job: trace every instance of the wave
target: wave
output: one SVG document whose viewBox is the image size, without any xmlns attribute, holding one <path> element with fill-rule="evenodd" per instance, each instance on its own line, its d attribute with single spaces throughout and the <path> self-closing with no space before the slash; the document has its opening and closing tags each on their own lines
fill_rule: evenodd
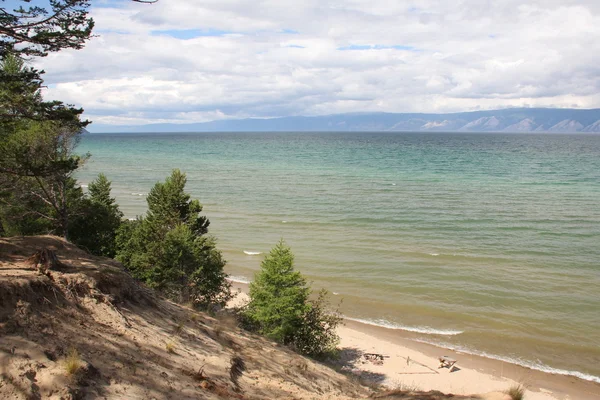
<svg viewBox="0 0 600 400">
<path fill-rule="evenodd" d="M 576 377 L 585 380 L 600 383 L 600 377 L 573 370 L 567 370 L 551 367 L 540 362 L 534 362 L 521 359 L 487 353 L 487 352 L 474 350 L 464 347 L 422 339 L 414 339 L 415 341 L 449 349 L 455 351 L 505 362 L 546 373 Z"/>
<path fill-rule="evenodd" d="M 429 253 L 429 255 L 434 256 L 439 256 L 439 253 Z"/>
<path fill-rule="evenodd" d="M 145 194 L 143 193 L 131 193 L 131 195 L 136 196 L 145 196 Z"/>
<path fill-rule="evenodd" d="M 246 284 L 250 284 L 251 282 L 252 281 L 248 278 L 243 276 L 229 276 L 226 278 L 230 281 L 238 283 Z"/>
<path fill-rule="evenodd" d="M 261 252 L 256 252 L 244 250 L 244 254 L 249 255 L 259 255 L 263 253 Z"/>
<path fill-rule="evenodd" d="M 414 327 L 401 325 L 390 322 L 386 320 L 380 319 L 377 320 L 361 319 L 346 317 L 344 317 L 345 319 L 369 325 L 381 327 L 391 329 L 400 330 L 417 333 L 432 335 L 453 336 L 462 334 L 465 331 L 453 330 L 441 330 L 429 327 L 424 326 L 420 326 Z"/>
<path fill-rule="evenodd" d="M 81 186 L 80 184 L 81 188 L 88 188 L 88 185 L 86 184 L 81 184 Z"/>
</svg>

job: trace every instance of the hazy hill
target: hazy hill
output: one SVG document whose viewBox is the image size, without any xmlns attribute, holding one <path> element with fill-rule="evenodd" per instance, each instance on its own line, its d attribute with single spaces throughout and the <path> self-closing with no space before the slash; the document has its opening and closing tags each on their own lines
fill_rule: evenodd
<svg viewBox="0 0 600 400">
<path fill-rule="evenodd" d="M 306 117 L 301 116 L 263 119 L 222 120 L 202 123 L 180 124 L 155 124 L 135 126 L 125 126 L 92 124 L 89 129 L 93 132 L 213 132 L 256 131 L 272 132 L 277 131 L 413 131 L 470 132 L 543 132 L 560 133 L 583 132 L 600 132 L 600 109 L 583 110 L 579 109 L 513 108 L 509 109 L 443 114 L 406 113 L 359 113 Z"/>
</svg>

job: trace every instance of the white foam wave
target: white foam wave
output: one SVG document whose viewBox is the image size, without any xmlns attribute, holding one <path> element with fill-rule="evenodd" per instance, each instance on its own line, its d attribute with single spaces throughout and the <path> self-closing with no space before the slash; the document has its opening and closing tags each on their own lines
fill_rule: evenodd
<svg viewBox="0 0 600 400">
<path fill-rule="evenodd" d="M 145 194 L 143 193 L 134 193 L 136 192 L 130 194 L 133 196 L 145 196 Z"/>
<path fill-rule="evenodd" d="M 333 295 L 339 295 L 339 293 L 337 292 L 332 292 Z"/>
<path fill-rule="evenodd" d="M 600 377 L 572 370 L 568 370 L 560 369 L 548 366 L 540 362 L 533 362 L 521 359 L 492 354 L 482 351 L 477 351 L 462 347 L 444 343 L 437 343 L 437 342 L 424 339 L 414 339 L 415 341 L 449 349 L 455 351 L 478 356 L 501 361 L 517 365 L 539 371 L 552 374 L 572 376 L 585 380 L 600 383 Z"/>
<path fill-rule="evenodd" d="M 439 256 L 439 253 L 430 253 L 431 256 Z"/>
<path fill-rule="evenodd" d="M 382 327 L 390 329 L 400 330 L 431 335 L 453 336 L 458 335 L 464 333 L 464 331 L 454 330 L 441 330 L 429 327 L 424 326 L 420 326 L 414 327 L 401 325 L 390 322 L 386 320 L 380 319 L 377 320 L 361 319 L 345 317 L 346 319 L 357 322 L 374 326 Z"/>
<path fill-rule="evenodd" d="M 287 223 L 287 221 L 285 220 L 283 220 L 282 223 Z"/>
<path fill-rule="evenodd" d="M 135 218 L 128 218 L 129 221 L 134 221 L 137 219 Z"/>
<path fill-rule="evenodd" d="M 263 253 L 261 252 L 257 252 L 244 250 L 243 252 L 247 255 L 259 255 Z"/>
<path fill-rule="evenodd" d="M 81 184 L 81 186 L 80 184 L 81 188 L 88 188 L 88 185 L 86 184 Z"/>
<path fill-rule="evenodd" d="M 251 282 L 252 281 L 248 278 L 243 276 L 228 276 L 228 280 L 233 282 L 245 284 L 250 284 Z"/>
</svg>

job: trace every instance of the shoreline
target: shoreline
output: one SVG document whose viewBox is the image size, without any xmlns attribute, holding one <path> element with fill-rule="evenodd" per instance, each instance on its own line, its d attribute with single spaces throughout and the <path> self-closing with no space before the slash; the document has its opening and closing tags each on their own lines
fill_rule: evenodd
<svg viewBox="0 0 600 400">
<path fill-rule="evenodd" d="M 367 363 L 357 358 L 347 361 L 352 365 L 351 369 L 353 373 L 374 377 L 381 383 L 392 388 L 400 386 L 418 387 L 423 390 L 435 390 L 455 394 L 481 394 L 494 391 L 503 391 L 518 383 L 523 383 L 527 387 L 526 399 L 531 400 L 552 400 L 561 399 L 600 400 L 600 384 L 573 376 L 546 372 L 491 358 L 450 349 L 416 340 L 417 336 L 408 332 L 364 323 L 345 318 L 342 326 L 338 328 L 342 357 L 347 353 L 357 354 L 368 353 L 378 353 L 388 356 L 382 365 Z M 247 300 L 248 284 L 232 280 L 232 289 L 244 294 L 235 299 L 232 305 L 237 306 Z M 447 368 L 437 369 L 439 356 L 448 356 L 456 360 L 457 369 L 451 373 Z"/>
</svg>

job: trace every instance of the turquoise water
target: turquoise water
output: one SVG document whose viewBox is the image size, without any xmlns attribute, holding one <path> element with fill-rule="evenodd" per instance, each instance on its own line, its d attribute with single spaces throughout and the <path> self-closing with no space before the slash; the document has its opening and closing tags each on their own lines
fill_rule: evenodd
<svg viewBox="0 0 600 400">
<path fill-rule="evenodd" d="M 347 316 L 370 323 L 387 326 L 413 338 L 538 368 L 600 381 L 600 153 L 600 135 L 549 135 L 380 133 L 203 133 L 195 134 L 91 134 L 84 137 L 79 150 L 92 152 L 92 158 L 77 178 L 85 184 L 102 171 L 113 181 L 113 193 L 128 218 L 146 212 L 145 195 L 156 181 L 164 179 L 174 167 L 187 172 L 189 193 L 200 199 L 211 222 L 211 230 L 229 262 L 228 271 L 239 280 L 248 280 L 259 267 L 263 255 L 283 236 L 297 256 L 297 267 L 318 287 L 325 287 L 344 300 L 342 307 Z"/>
</svg>

